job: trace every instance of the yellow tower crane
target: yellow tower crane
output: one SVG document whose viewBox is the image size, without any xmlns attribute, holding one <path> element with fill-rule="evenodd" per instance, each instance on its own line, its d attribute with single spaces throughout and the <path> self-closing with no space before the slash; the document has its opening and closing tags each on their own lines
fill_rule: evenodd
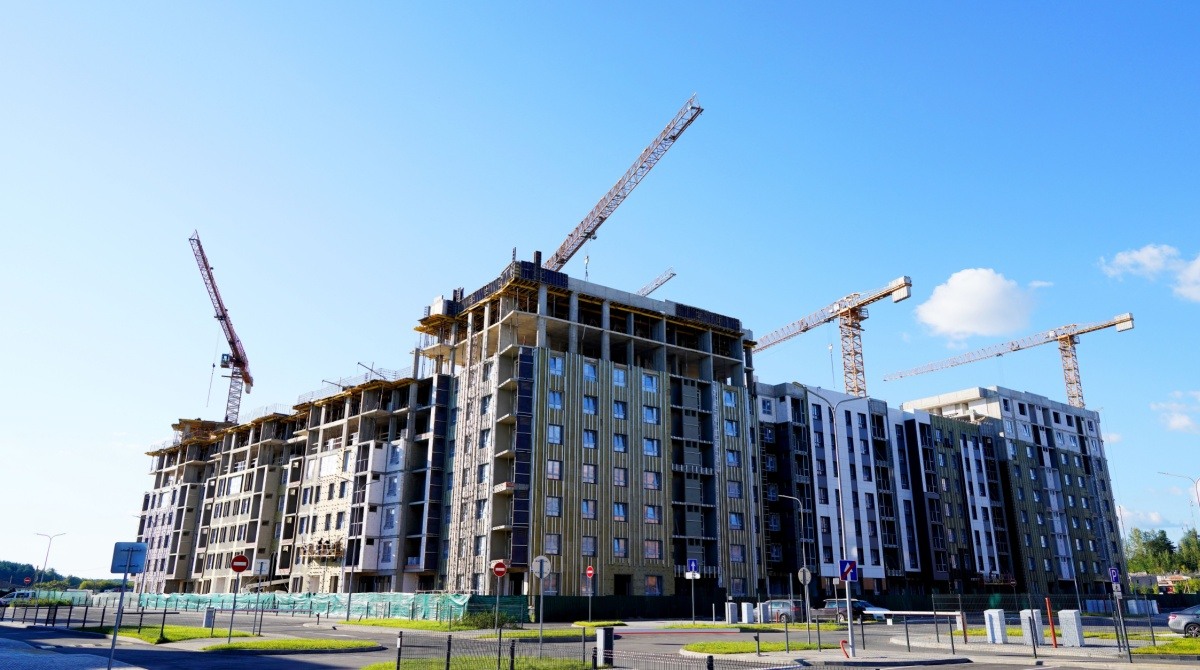
<svg viewBox="0 0 1200 670">
<path fill-rule="evenodd" d="M 890 296 L 893 302 L 899 302 L 911 296 L 911 279 L 905 275 L 894 280 L 884 287 L 865 293 L 853 293 L 802 319 L 770 333 L 759 339 L 753 351 L 760 352 L 816 327 L 837 319 L 839 324 L 844 373 L 845 393 L 861 397 L 867 397 L 861 335 L 862 329 L 861 322 L 869 317 L 866 306 Z"/>
<path fill-rule="evenodd" d="M 913 376 L 969 363 L 1052 342 L 1058 342 L 1062 362 L 1068 402 L 1072 407 L 1085 408 L 1076 349 L 1079 335 L 1113 327 L 1119 332 L 1132 329 L 1135 323 L 1131 313 L 1125 313 L 1103 322 L 1082 325 L 1070 324 L 1020 339 L 992 346 L 940 361 L 926 364 L 912 369 L 886 375 L 883 379 L 887 381 Z"/>
</svg>

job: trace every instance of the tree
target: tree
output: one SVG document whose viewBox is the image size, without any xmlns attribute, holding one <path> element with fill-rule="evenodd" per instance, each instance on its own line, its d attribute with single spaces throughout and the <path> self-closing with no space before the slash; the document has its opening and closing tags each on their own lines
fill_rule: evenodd
<svg viewBox="0 0 1200 670">
<path fill-rule="evenodd" d="M 1151 531 L 1143 531 L 1134 527 L 1126 541 L 1126 555 L 1129 572 L 1146 572 L 1152 574 L 1161 574 L 1175 571 L 1177 561 L 1176 550 L 1174 545 L 1167 536 L 1165 530 Z"/>
<path fill-rule="evenodd" d="M 1194 527 L 1186 531 L 1181 538 L 1179 542 L 1177 556 L 1177 563 L 1181 572 L 1192 573 L 1200 572 L 1200 535 Z"/>
</svg>

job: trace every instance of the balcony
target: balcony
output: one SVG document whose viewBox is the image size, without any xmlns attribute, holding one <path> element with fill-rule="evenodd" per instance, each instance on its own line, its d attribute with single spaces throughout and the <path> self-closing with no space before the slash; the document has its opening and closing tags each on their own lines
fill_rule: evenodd
<svg viewBox="0 0 1200 670">
<path fill-rule="evenodd" d="M 492 489 L 492 493 L 496 495 L 511 495 L 518 490 L 526 487 L 521 487 L 514 482 L 506 481 L 496 484 Z"/>
</svg>

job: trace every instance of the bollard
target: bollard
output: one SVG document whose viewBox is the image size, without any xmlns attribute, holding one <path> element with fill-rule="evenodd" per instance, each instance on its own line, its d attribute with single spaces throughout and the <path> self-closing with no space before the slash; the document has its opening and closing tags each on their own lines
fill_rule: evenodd
<svg viewBox="0 0 1200 670">
<path fill-rule="evenodd" d="M 902 615 L 905 629 L 906 647 L 907 651 L 911 653 L 911 645 L 907 615 Z"/>
<path fill-rule="evenodd" d="M 395 670 L 400 670 L 403 644 L 403 631 L 397 631 L 397 638 L 396 645 L 397 649 Z"/>
<path fill-rule="evenodd" d="M 756 656 L 761 656 L 761 652 L 760 637 L 759 633 L 754 633 L 754 639 L 756 647 Z"/>
<path fill-rule="evenodd" d="M 141 630 L 143 626 L 145 610 L 143 609 L 139 610 L 139 620 L 137 628 L 137 632 L 140 634 Z"/>
<path fill-rule="evenodd" d="M 81 629 L 87 626 L 88 615 L 89 611 L 90 605 L 85 605 L 82 623 L 81 624 Z"/>
<path fill-rule="evenodd" d="M 446 647 L 445 664 L 445 670 L 451 670 L 452 635 L 447 635 Z"/>
<path fill-rule="evenodd" d="M 159 637 L 161 641 L 165 636 L 165 627 L 167 616 L 167 609 L 164 607 L 161 626 L 160 627 L 160 635 Z"/>
<path fill-rule="evenodd" d="M 948 636 L 950 640 L 951 652 L 952 655 L 955 655 L 956 651 L 955 650 L 955 643 L 954 639 L 955 637 L 952 624 L 950 624 L 950 628 Z"/>
<path fill-rule="evenodd" d="M 516 643 L 515 640 L 510 641 L 509 658 L 509 670 L 515 670 L 515 647 Z"/>
<path fill-rule="evenodd" d="M 706 670 L 714 670 L 714 658 L 711 654 L 706 657 Z"/>
<path fill-rule="evenodd" d="M 597 648 L 593 647 L 592 652 L 592 664 L 591 666 L 593 670 L 596 670 L 598 667 L 598 655 Z"/>
<path fill-rule="evenodd" d="M 859 618 L 860 630 L 860 645 L 863 650 L 867 649 L 866 648 L 865 641 L 865 614 Z"/>
<path fill-rule="evenodd" d="M 73 613 L 73 603 L 68 604 L 68 615 L 66 627 L 69 630 L 71 626 L 70 626 Z"/>
<path fill-rule="evenodd" d="M 106 614 L 107 606 L 108 605 L 105 605 L 102 610 L 102 614 L 99 626 L 102 629 L 104 626 L 104 622 Z"/>
<path fill-rule="evenodd" d="M 785 637 L 785 651 L 790 654 L 790 638 L 788 620 L 789 622 L 790 617 L 785 616 L 783 618 Z"/>
</svg>

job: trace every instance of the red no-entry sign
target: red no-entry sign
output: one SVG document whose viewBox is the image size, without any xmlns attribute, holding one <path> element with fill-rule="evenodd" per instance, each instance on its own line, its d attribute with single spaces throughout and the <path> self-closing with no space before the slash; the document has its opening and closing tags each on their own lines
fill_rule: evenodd
<svg viewBox="0 0 1200 670">
<path fill-rule="evenodd" d="M 586 576 L 589 578 L 595 577 L 594 576 L 595 571 L 593 566 L 589 565 L 586 570 Z"/>
<path fill-rule="evenodd" d="M 506 574 L 507 570 L 506 564 L 502 561 L 496 561 L 492 566 L 492 570 L 493 574 L 497 577 L 502 577 Z"/>
<path fill-rule="evenodd" d="M 239 574 L 249 568 L 250 564 L 250 560 L 244 555 L 237 555 L 232 558 L 230 566 L 233 571 Z"/>
<path fill-rule="evenodd" d="M 23 582 L 26 586 L 27 585 L 31 584 L 32 580 L 32 578 L 28 576 L 24 578 Z"/>
</svg>

